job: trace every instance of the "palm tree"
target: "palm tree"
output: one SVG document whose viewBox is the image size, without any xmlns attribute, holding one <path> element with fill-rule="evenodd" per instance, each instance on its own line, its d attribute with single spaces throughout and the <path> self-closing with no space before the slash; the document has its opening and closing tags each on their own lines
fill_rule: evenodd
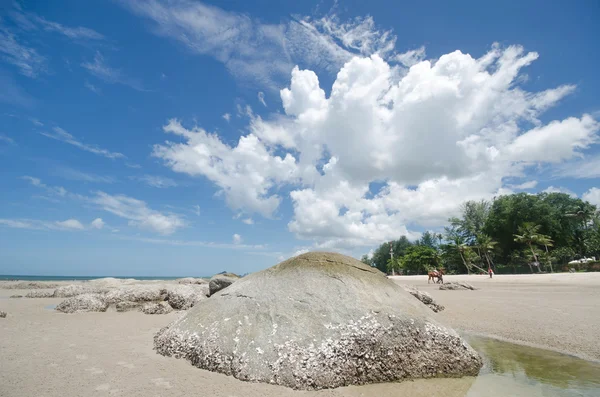
<svg viewBox="0 0 600 397">
<path fill-rule="evenodd" d="M 497 242 L 493 241 L 491 237 L 485 234 L 481 234 L 477 236 L 477 241 L 478 247 L 483 254 L 488 264 L 488 268 L 492 268 L 492 263 L 489 255 L 494 249 L 497 243 Z"/>
<path fill-rule="evenodd" d="M 538 272 L 540 272 L 539 262 L 536 254 L 532 245 L 538 243 L 540 234 L 539 233 L 540 225 L 537 225 L 531 222 L 526 222 L 518 227 L 518 234 L 514 234 L 514 240 L 515 242 L 527 244 L 530 249 L 534 259 L 537 264 L 538 262 Z M 531 271 L 533 274 L 533 270 L 530 263 L 528 262 Z"/>
<path fill-rule="evenodd" d="M 539 235 L 538 236 L 537 243 L 544 245 L 546 252 L 551 273 L 553 273 L 552 260 L 552 258 L 549 253 L 548 247 L 552 247 L 553 245 L 553 240 L 551 240 L 549 236 L 541 234 Z"/>
<path fill-rule="evenodd" d="M 570 211 L 565 214 L 566 216 L 574 218 L 578 220 L 582 223 L 584 231 L 585 229 L 586 231 L 588 222 L 595 214 L 594 207 L 587 203 L 583 202 L 572 208 Z"/>
</svg>

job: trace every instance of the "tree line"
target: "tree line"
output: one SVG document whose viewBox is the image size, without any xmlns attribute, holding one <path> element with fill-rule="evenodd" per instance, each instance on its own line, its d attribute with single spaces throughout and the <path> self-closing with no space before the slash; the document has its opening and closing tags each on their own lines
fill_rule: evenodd
<svg viewBox="0 0 600 397">
<path fill-rule="evenodd" d="M 372 256 L 364 255 L 362 261 L 386 273 L 400 272 L 407 274 L 424 274 L 433 268 L 444 268 L 448 274 L 459 273 L 486 272 L 490 268 L 497 273 L 525 273 L 563 271 L 569 261 L 586 257 L 600 257 L 600 213 L 594 205 L 563 193 L 543 193 L 535 194 L 519 193 L 497 197 L 490 201 L 468 201 L 463 203 L 460 216 L 448 219 L 448 225 L 440 232 L 425 231 L 417 241 L 410 241 L 404 236 L 390 242 L 384 242 L 374 251 Z M 596 264 L 587 265 L 593 270 L 600 270 L 600 265 Z M 390 253 L 390 246 L 393 250 L 393 260 Z"/>
</svg>

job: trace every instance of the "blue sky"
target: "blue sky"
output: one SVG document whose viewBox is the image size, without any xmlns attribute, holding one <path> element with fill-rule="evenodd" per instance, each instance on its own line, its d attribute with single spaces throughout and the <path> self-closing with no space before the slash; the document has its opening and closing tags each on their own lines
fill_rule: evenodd
<svg viewBox="0 0 600 397">
<path fill-rule="evenodd" d="M 208 275 L 224 270 L 246 273 L 266 267 L 306 250 L 335 250 L 359 257 L 383 241 L 405 235 L 415 239 L 423 230 L 439 230 L 464 201 L 513 192 L 564 191 L 600 205 L 598 131 L 600 81 L 597 76 L 600 5 L 596 2 L 500 2 L 492 5 L 474 1 L 401 4 L 385 1 L 255 2 L 143 1 L 1 1 L 0 11 L 0 274 L 89 275 Z"/>
</svg>

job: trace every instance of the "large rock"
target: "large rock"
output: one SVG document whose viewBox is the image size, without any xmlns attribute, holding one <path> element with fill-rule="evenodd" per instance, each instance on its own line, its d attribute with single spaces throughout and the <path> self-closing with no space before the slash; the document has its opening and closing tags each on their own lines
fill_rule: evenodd
<svg viewBox="0 0 600 397">
<path fill-rule="evenodd" d="M 107 290 L 98 288 L 93 286 L 82 284 L 69 284 L 71 285 L 61 286 L 55 290 L 53 296 L 56 297 L 66 298 L 67 297 L 73 297 L 78 295 L 94 293 L 103 293 Z"/>
<path fill-rule="evenodd" d="M 54 291 L 30 291 L 24 296 L 27 298 L 50 298 L 54 296 Z"/>
<path fill-rule="evenodd" d="M 105 294 L 106 300 L 110 303 L 116 303 L 125 301 L 136 302 L 144 302 L 161 301 L 166 298 L 166 291 L 164 285 L 127 285 L 129 286 L 124 286 L 111 290 Z"/>
<path fill-rule="evenodd" d="M 154 302 L 146 303 L 142 306 L 141 311 L 146 314 L 166 314 L 172 312 L 173 309 L 171 307 L 167 302 L 163 301 L 159 302 Z"/>
<path fill-rule="evenodd" d="M 209 296 L 213 295 L 219 291 L 230 286 L 232 284 L 240 279 L 240 277 L 234 274 L 230 273 L 222 273 L 224 274 L 219 274 L 212 277 L 209 282 Z"/>
<path fill-rule="evenodd" d="M 167 292 L 166 299 L 171 307 L 177 310 L 186 310 L 194 306 L 198 302 L 204 299 L 206 299 L 205 290 L 202 286 L 194 284 L 195 285 L 177 285 L 166 288 Z"/>
<path fill-rule="evenodd" d="M 476 375 L 483 364 L 478 354 L 452 330 L 432 319 L 428 309 L 382 273 L 350 257 L 331 253 L 307 253 L 288 260 L 268 269 L 245 277 L 209 299 L 200 302 L 179 319 L 159 331 L 154 337 L 154 346 L 159 354 L 187 359 L 197 367 L 230 375 L 242 380 L 272 383 L 299 389 L 320 389 L 356 384 L 399 381 L 405 379 L 430 377 Z"/>
<path fill-rule="evenodd" d="M 122 301 L 120 302 L 119 302 L 115 305 L 117 313 L 118 312 L 125 312 L 129 311 L 140 310 L 142 304 L 138 302 Z"/>
<path fill-rule="evenodd" d="M 201 278 L 197 278 L 188 277 L 179 279 L 176 280 L 178 284 L 206 284 L 209 282 L 206 280 Z"/>
<path fill-rule="evenodd" d="M 410 293 L 413 296 L 429 307 L 429 308 L 435 312 L 440 312 L 446 308 L 442 305 L 437 304 L 430 294 L 424 291 L 419 291 L 416 287 L 408 285 L 401 285 L 403 289 Z"/>
<path fill-rule="evenodd" d="M 105 312 L 109 305 L 104 299 L 104 296 L 100 294 L 95 294 L 90 293 L 73 296 L 69 298 L 57 305 L 56 310 L 64 313 L 87 312 Z"/>
<path fill-rule="evenodd" d="M 465 282 L 449 282 L 444 284 L 440 285 L 439 289 L 442 290 L 475 290 L 479 289 Z"/>
</svg>

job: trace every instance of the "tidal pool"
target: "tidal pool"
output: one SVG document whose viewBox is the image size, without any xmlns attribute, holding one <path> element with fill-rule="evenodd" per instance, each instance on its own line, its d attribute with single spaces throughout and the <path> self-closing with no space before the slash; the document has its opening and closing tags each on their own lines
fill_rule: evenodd
<svg viewBox="0 0 600 397">
<path fill-rule="evenodd" d="M 600 396 L 600 364 L 580 359 L 575 357 L 546 350 L 523 346 L 487 338 L 466 336 L 466 340 L 480 353 L 484 361 L 484 366 L 465 396 L 591 396 Z"/>
</svg>

